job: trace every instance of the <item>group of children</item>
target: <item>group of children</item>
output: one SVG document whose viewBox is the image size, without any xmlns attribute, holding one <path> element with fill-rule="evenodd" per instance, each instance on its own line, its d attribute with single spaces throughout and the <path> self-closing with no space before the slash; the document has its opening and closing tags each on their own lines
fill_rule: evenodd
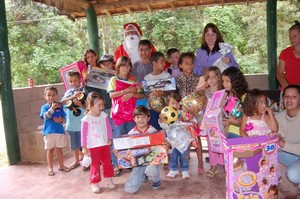
<svg viewBox="0 0 300 199">
<path fill-rule="evenodd" d="M 164 124 L 164 115 L 152 110 L 141 102 L 148 98 L 156 98 L 163 97 L 167 99 L 167 105 L 173 107 L 180 112 L 181 108 L 179 102 L 186 96 L 197 91 L 203 91 L 209 101 L 215 91 L 225 89 L 229 97 L 234 97 L 242 101 L 242 106 L 240 111 L 244 113 L 242 117 L 229 116 L 223 120 L 223 125 L 228 127 L 227 138 L 262 136 L 278 131 L 278 125 L 272 111 L 267 105 L 267 97 L 264 92 L 256 89 L 249 91 L 248 85 L 242 72 L 237 67 L 229 67 L 221 73 L 218 67 L 210 66 L 202 77 L 193 72 L 195 57 L 193 53 L 189 52 L 180 53 L 178 49 L 170 49 L 167 53 L 171 66 L 167 69 L 164 55 L 160 52 L 151 53 L 151 43 L 147 40 L 141 40 L 139 47 L 140 61 L 132 65 L 130 59 L 126 57 L 119 57 L 115 67 L 116 76 L 111 77 L 108 87 L 107 92 L 112 100 L 112 111 L 117 110 L 114 104 L 118 98 L 125 102 L 133 98 L 137 100 L 136 104 L 142 104 L 135 107 L 128 116 L 133 119 L 121 121 L 119 117 L 117 126 L 112 129 L 109 119 L 111 116 L 104 112 L 105 106 L 105 101 L 103 96 L 96 92 L 89 92 L 85 105 L 77 99 L 78 95 L 83 92 L 79 72 L 69 72 L 67 77 L 69 83 L 72 88 L 67 91 L 59 104 L 57 90 L 53 87 L 47 87 L 44 94 L 47 102 L 41 109 L 41 116 L 44 120 L 44 133 L 45 149 L 47 149 L 48 175 L 54 175 L 53 168 L 53 153 L 56 149 L 60 171 L 69 171 L 80 165 L 80 148 L 85 156 L 90 156 L 92 160 L 90 172 L 90 180 L 93 192 L 100 192 L 99 183 L 101 179 L 100 166 L 103 165 L 103 174 L 109 188 L 115 188 L 112 178 L 114 174 L 114 168 L 118 167 L 115 154 L 111 152 L 112 139 L 126 134 L 131 135 L 138 135 L 156 132 L 157 130 L 170 128 Z M 137 192 L 143 182 L 147 181 L 151 176 L 153 190 L 161 188 L 161 181 L 158 166 L 147 166 L 145 167 L 134 167 L 125 185 L 125 191 L 131 193 Z M 62 106 L 70 100 L 81 109 L 81 115 L 75 117 L 70 109 L 67 113 L 66 130 L 69 134 L 71 139 L 71 148 L 74 152 L 75 161 L 69 168 L 64 165 L 62 155 L 62 148 L 67 145 L 63 125 L 66 115 Z M 174 179 L 179 173 L 179 162 L 182 176 L 185 179 L 190 177 L 189 168 L 189 148 L 182 154 L 175 147 L 170 157 L 170 170 L 166 176 Z M 139 85 L 142 80 L 157 80 L 175 77 L 177 90 L 170 92 L 155 90 L 146 94 L 141 92 L 140 86 L 133 86 L 135 82 Z M 218 173 L 217 164 L 223 164 L 222 154 L 209 151 L 209 160 L 211 167 L 205 174 L 212 178 Z M 199 145 L 196 149 L 198 161 L 198 174 L 204 174 L 200 136 L 197 137 Z M 131 82 L 132 86 L 120 89 L 116 80 Z M 121 114 L 126 118 L 127 110 L 119 109 Z M 166 142 L 166 146 L 169 150 L 170 145 Z M 200 120 L 199 127 L 203 127 Z"/>
</svg>

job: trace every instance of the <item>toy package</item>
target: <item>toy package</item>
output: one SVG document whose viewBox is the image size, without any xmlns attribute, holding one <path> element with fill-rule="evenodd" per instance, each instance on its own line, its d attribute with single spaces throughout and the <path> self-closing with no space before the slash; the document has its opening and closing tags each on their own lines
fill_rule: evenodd
<svg viewBox="0 0 300 199">
<path fill-rule="evenodd" d="M 223 144 L 224 149 L 223 151 L 225 164 L 227 192 L 226 198 L 231 199 L 249 198 L 256 199 L 265 199 L 269 198 L 271 193 L 273 193 L 274 189 L 278 191 L 278 137 L 271 137 L 263 136 L 248 138 L 239 138 L 226 140 L 225 134 L 222 134 Z"/>
<path fill-rule="evenodd" d="M 100 89 L 107 90 L 107 87 L 111 77 L 114 76 L 114 71 L 111 71 L 100 68 L 92 68 L 90 71 L 90 78 L 87 80 L 86 85 L 87 86 L 96 88 Z"/>
<path fill-rule="evenodd" d="M 175 78 L 173 77 L 171 78 L 155 80 L 147 80 L 149 81 L 143 80 L 142 83 L 142 90 L 145 92 L 151 92 L 155 90 L 165 91 L 176 90 L 176 85 Z"/>
<path fill-rule="evenodd" d="M 80 74 L 82 82 L 82 84 L 84 84 L 83 77 L 86 73 L 87 71 L 87 67 L 84 61 L 78 61 L 80 62 L 75 62 L 71 64 L 59 69 L 62 80 L 63 84 L 64 82 L 64 86 L 65 90 L 67 90 L 71 88 L 67 79 L 66 76 L 69 71 L 78 71 Z"/>
<path fill-rule="evenodd" d="M 161 145 L 155 145 L 157 146 L 152 146 L 148 147 L 140 148 L 135 149 L 135 148 L 125 150 L 121 150 L 117 152 L 118 167 L 121 168 L 129 168 L 139 166 L 153 165 L 166 164 L 168 163 L 168 158 L 166 149 Z"/>
<path fill-rule="evenodd" d="M 224 132 L 224 128 L 222 122 L 222 108 L 225 102 L 226 94 L 225 90 L 221 90 L 214 93 L 206 109 L 204 116 L 205 132 L 207 133 L 208 141 L 210 145 L 210 149 L 212 152 L 221 153 L 223 152 L 221 133 Z"/>
</svg>

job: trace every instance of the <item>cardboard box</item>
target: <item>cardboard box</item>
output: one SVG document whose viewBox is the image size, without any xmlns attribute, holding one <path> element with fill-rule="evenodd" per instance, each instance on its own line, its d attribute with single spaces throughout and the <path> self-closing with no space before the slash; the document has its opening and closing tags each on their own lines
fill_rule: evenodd
<svg viewBox="0 0 300 199">
<path fill-rule="evenodd" d="M 99 68 L 92 68 L 90 72 L 90 78 L 87 80 L 86 85 L 87 86 L 100 89 L 107 90 L 107 87 L 111 77 L 115 75 L 114 72 L 115 71 L 110 71 Z"/>
<path fill-rule="evenodd" d="M 221 135 L 224 131 L 224 127 L 222 123 L 222 114 L 223 116 L 222 107 L 223 107 L 225 103 L 225 99 L 227 95 L 225 91 L 226 90 L 221 90 L 214 93 L 206 108 L 205 115 L 204 113 L 204 118 L 205 132 L 207 133 L 208 141 L 210 146 L 210 150 L 213 152 L 218 153 L 222 153 L 223 149 Z"/>
<path fill-rule="evenodd" d="M 69 71 L 78 71 L 80 74 L 82 82 L 82 86 L 84 84 L 83 77 L 86 73 L 87 71 L 87 67 L 84 61 L 78 61 L 80 62 L 75 62 L 71 64 L 59 69 L 62 80 L 63 84 L 64 82 L 64 87 L 66 91 L 72 87 L 70 86 L 66 76 Z"/>
<path fill-rule="evenodd" d="M 143 80 L 142 83 L 142 90 L 145 92 L 151 92 L 155 90 L 165 91 L 176 90 L 176 82 L 174 77 L 171 78 L 155 80 L 147 80 L 149 81 Z"/>
<path fill-rule="evenodd" d="M 225 134 L 222 134 L 223 144 L 223 151 L 225 164 L 227 192 L 226 198 L 235 199 L 245 198 L 262 199 L 268 198 L 267 196 L 269 188 L 273 185 L 278 185 L 278 137 L 270 138 L 266 136 L 262 136 L 253 138 L 239 138 L 226 140 Z"/>
<path fill-rule="evenodd" d="M 143 135 L 134 135 L 118 138 L 114 138 L 113 140 L 114 148 L 117 150 L 129 149 L 134 148 L 140 148 L 157 145 L 161 145 L 164 143 L 165 137 L 164 132 L 158 132 L 156 133 L 149 134 Z"/>
<path fill-rule="evenodd" d="M 153 146 L 141 148 L 135 148 L 131 149 L 121 150 L 117 152 L 118 167 L 121 169 L 122 168 L 129 168 L 139 166 L 155 165 L 166 164 L 168 163 L 168 158 L 166 149 L 161 145 L 155 145 L 157 146 Z"/>
</svg>

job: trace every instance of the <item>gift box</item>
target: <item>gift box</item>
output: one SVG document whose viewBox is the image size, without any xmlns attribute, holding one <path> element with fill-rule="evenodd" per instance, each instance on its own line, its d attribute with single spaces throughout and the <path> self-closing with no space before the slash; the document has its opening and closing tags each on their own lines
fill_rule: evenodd
<svg viewBox="0 0 300 199">
<path fill-rule="evenodd" d="M 80 73 L 81 81 L 82 81 L 82 85 L 84 85 L 84 82 L 83 77 L 86 73 L 87 71 L 87 67 L 84 61 L 78 61 L 59 69 L 62 80 L 63 84 L 64 82 L 64 86 L 65 90 L 67 90 L 71 88 L 67 79 L 67 73 L 70 71 L 76 71 Z"/>
<path fill-rule="evenodd" d="M 114 138 L 113 140 L 114 148 L 117 150 L 129 149 L 134 148 L 140 148 L 157 145 L 161 145 L 163 144 L 165 139 L 164 132 L 159 132 L 155 133 L 140 135 L 131 135 L 124 137 L 118 138 Z"/>
<path fill-rule="evenodd" d="M 176 82 L 174 77 L 171 78 L 155 80 L 147 80 L 149 81 L 143 80 L 142 83 L 142 90 L 145 92 L 151 92 L 155 90 L 165 91 L 176 90 Z"/>
<path fill-rule="evenodd" d="M 261 136 L 253 138 L 239 138 L 226 140 L 225 134 L 222 134 L 224 159 L 226 172 L 227 198 L 237 199 L 242 198 L 255 198 L 259 199 L 268 198 L 269 189 L 278 189 L 278 137 L 273 137 Z"/>
<path fill-rule="evenodd" d="M 205 112 L 204 117 L 205 130 L 207 134 L 208 141 L 210 146 L 210 149 L 212 152 L 221 153 L 223 152 L 223 149 L 221 135 L 224 131 L 224 127 L 222 123 L 222 114 L 223 116 L 222 108 L 225 103 L 226 94 L 225 90 L 219 90 L 221 91 L 216 91 L 213 95 L 211 100 L 210 100 Z"/>
<path fill-rule="evenodd" d="M 86 82 L 86 86 L 87 86 L 104 90 L 107 90 L 108 84 L 110 80 L 111 77 L 115 75 L 114 72 L 115 71 L 111 71 L 100 68 L 92 68 L 90 71 L 90 77 Z"/>
<path fill-rule="evenodd" d="M 161 145 L 155 145 L 157 146 L 152 146 L 140 148 L 133 148 L 124 150 L 120 150 L 116 152 L 117 162 L 118 160 L 118 166 L 120 169 L 125 168 L 130 168 L 139 166 L 154 165 L 167 164 L 168 162 L 167 150 Z"/>
</svg>

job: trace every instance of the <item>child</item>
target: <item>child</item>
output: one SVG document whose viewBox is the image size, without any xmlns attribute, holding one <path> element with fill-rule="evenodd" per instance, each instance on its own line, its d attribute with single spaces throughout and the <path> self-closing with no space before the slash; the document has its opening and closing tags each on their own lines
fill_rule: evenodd
<svg viewBox="0 0 300 199">
<path fill-rule="evenodd" d="M 100 67 L 109 71 L 113 72 L 115 70 L 114 66 L 115 62 L 114 64 L 114 59 L 112 55 L 108 54 L 105 54 L 105 56 L 104 54 L 99 62 Z"/>
<path fill-rule="evenodd" d="M 228 93 L 227 98 L 230 97 L 235 97 L 242 101 L 245 95 L 248 91 L 248 84 L 243 74 L 238 68 L 234 67 L 230 67 L 226 69 L 225 69 L 222 74 L 223 85 L 227 93 Z M 228 117 L 230 118 L 224 118 L 223 120 L 223 124 L 224 126 L 228 126 L 227 135 L 227 139 L 236 138 L 242 137 L 240 135 L 239 126 L 241 122 L 241 118 L 236 118 L 233 116 Z"/>
<path fill-rule="evenodd" d="M 126 183 L 125 184 L 125 191 L 129 193 L 136 193 L 139 189 L 143 181 L 144 182 L 148 182 L 150 176 L 153 182 L 152 186 L 153 190 L 160 189 L 161 187 L 161 181 L 160 177 L 159 168 L 158 166 L 152 166 L 148 165 L 150 166 L 135 167 L 133 168 L 131 173 Z M 150 119 L 150 113 L 148 109 L 146 107 L 142 106 L 137 106 L 134 111 L 134 114 L 133 114 L 136 125 L 128 134 L 129 135 L 143 135 L 153 133 L 158 131 L 155 128 L 148 124 L 148 123 Z"/>
<path fill-rule="evenodd" d="M 135 83 L 132 76 L 130 76 L 131 69 L 132 67 L 130 59 L 128 57 L 122 56 L 117 60 L 116 67 L 116 75 L 111 78 L 108 85 L 107 90 L 112 101 L 112 111 L 116 111 L 120 116 L 119 118 L 113 116 L 112 118 L 115 123 L 115 129 L 114 127 L 113 137 L 116 138 L 126 134 L 133 128 L 135 124 L 132 119 L 132 112 L 135 107 L 131 107 L 132 111 L 128 112 L 128 110 L 119 110 L 117 106 L 117 99 L 121 97 L 122 101 L 127 101 L 133 98 L 141 98 L 145 96 L 139 93 L 137 88 L 133 86 L 127 88 L 122 90 L 116 90 L 117 86 L 117 80 L 121 80 L 127 82 L 131 84 Z M 114 154 L 112 154 L 113 164 L 115 168 L 115 175 L 119 176 L 121 171 L 118 168 L 117 160 Z M 131 119 L 131 121 L 123 119 L 121 117 L 125 118 L 126 117 Z"/>
<path fill-rule="evenodd" d="M 185 52 L 180 55 L 178 62 L 179 66 L 183 73 L 182 75 L 176 78 L 176 86 L 179 92 L 180 97 L 183 98 L 191 93 L 196 91 L 196 87 L 199 80 L 199 76 L 194 73 L 193 72 L 195 57 L 193 53 L 189 52 Z M 198 172 L 199 174 L 203 174 L 204 172 L 202 156 L 202 146 L 201 141 L 199 136 L 198 139 L 199 146 L 200 147 L 196 148 L 196 152 L 198 160 Z"/>
<path fill-rule="evenodd" d="M 180 54 L 180 51 L 179 50 L 175 48 L 172 48 L 167 51 L 168 62 L 171 64 L 169 68 L 168 67 L 168 71 L 174 78 L 178 77 L 182 75 L 182 72 L 178 66 L 178 62 Z"/>
<path fill-rule="evenodd" d="M 190 175 L 188 170 L 189 168 L 189 148 L 186 149 L 183 154 L 180 152 L 175 148 L 174 148 L 171 155 L 170 162 L 170 170 L 168 174 L 167 173 L 167 177 L 174 178 L 179 174 L 178 165 L 178 159 L 179 161 L 183 179 L 190 178 Z M 181 101 L 181 98 L 178 93 L 172 92 L 167 96 L 167 102 L 168 106 L 171 106 L 177 110 L 179 114 L 180 112 L 180 106 L 179 102 Z M 168 129 L 169 127 L 170 126 L 162 122 L 164 122 L 164 114 L 160 114 L 160 116 L 159 123 L 163 129 Z"/>
<path fill-rule="evenodd" d="M 112 142 L 112 131 L 108 116 L 104 111 L 103 113 L 105 103 L 104 98 L 100 94 L 95 92 L 91 92 L 87 98 L 87 110 L 86 114 L 82 120 L 81 133 L 82 131 L 81 140 L 83 150 L 82 151 L 85 156 L 91 157 L 90 181 L 93 193 L 99 193 L 100 191 L 99 183 L 101 180 L 100 165 L 102 165 L 104 178 L 107 178 L 107 184 L 110 189 L 112 189 L 116 187 L 112 180 L 114 173 L 111 163 L 110 150 L 110 146 Z"/>
<path fill-rule="evenodd" d="M 140 83 L 141 82 L 144 80 L 144 77 L 153 71 L 153 67 L 151 61 L 150 62 L 152 52 L 151 43 L 149 40 L 140 40 L 138 46 L 138 50 L 140 58 L 140 60 L 134 63 L 133 66 L 132 70 L 132 74 L 135 78 L 136 82 Z"/>
<path fill-rule="evenodd" d="M 271 108 L 267 106 L 267 95 L 263 91 L 256 89 L 252 89 L 254 90 L 250 90 L 248 94 L 246 95 L 245 100 L 243 106 L 243 115 L 240 128 L 240 132 L 242 137 L 253 137 L 267 135 L 271 133 L 272 132 L 277 132 L 278 130 L 278 124 L 276 119 Z"/>
<path fill-rule="evenodd" d="M 51 86 L 45 88 L 44 93 L 44 98 L 48 102 L 41 107 L 40 116 L 44 121 L 44 126 L 43 135 L 45 146 L 46 151 L 47 149 L 48 176 L 52 176 L 55 175 L 53 168 L 53 158 L 54 150 L 56 151 L 57 157 L 59 164 L 59 171 L 64 171 L 66 172 L 71 171 L 63 164 L 63 159 L 62 148 L 66 147 L 67 143 L 67 140 L 62 123 L 63 123 L 66 115 L 62 108 L 61 104 L 57 102 L 58 96 L 58 92 L 56 88 Z"/>
<path fill-rule="evenodd" d="M 74 169 L 80 165 L 80 157 L 79 159 L 81 144 L 80 140 L 81 138 L 81 119 L 83 118 L 84 114 L 85 106 L 76 98 L 81 94 L 83 94 L 83 88 L 81 85 L 80 77 L 80 73 L 78 72 L 71 71 L 67 73 L 67 79 L 71 87 L 71 89 L 67 90 L 63 97 L 61 103 L 65 105 L 67 101 L 72 101 L 75 105 L 79 107 L 79 110 L 82 112 L 77 116 L 73 116 L 73 111 L 69 110 L 67 111 L 66 130 L 69 133 L 71 141 L 71 150 L 74 151 L 74 156 L 75 160 L 70 167 L 71 170 Z"/>
<path fill-rule="evenodd" d="M 151 80 L 155 80 L 171 78 L 172 77 L 169 73 L 164 71 L 165 64 L 165 60 L 164 55 L 160 52 L 154 52 L 151 57 L 151 62 L 153 66 L 153 72 L 152 72 L 145 76 L 144 80 L 148 81 Z M 160 126 L 158 123 L 159 113 L 153 110 L 150 110 L 151 119 L 150 119 L 149 123 L 155 128 L 159 130 L 161 130 Z M 149 94 L 149 98 L 151 98 L 164 97 L 166 94 L 166 92 L 159 90 L 154 90 Z"/>
<path fill-rule="evenodd" d="M 199 86 L 199 82 L 198 85 L 199 87 L 206 88 L 205 90 L 205 94 L 209 102 L 211 99 L 214 92 L 222 89 L 223 88 L 221 72 L 219 68 L 215 66 L 210 66 L 212 67 L 207 68 L 206 73 L 205 82 L 208 86 Z M 224 165 L 224 161 L 223 154 L 212 152 L 210 149 L 210 145 L 208 145 L 209 149 L 208 151 L 209 155 L 209 162 L 211 167 L 210 168 L 205 174 L 209 177 L 214 177 L 217 173 L 218 175 L 217 165 L 219 164 Z M 202 125 L 204 128 L 200 128 L 204 130 L 205 130 L 205 127 L 203 122 Z M 200 83 L 200 78 L 199 81 Z"/>
</svg>

